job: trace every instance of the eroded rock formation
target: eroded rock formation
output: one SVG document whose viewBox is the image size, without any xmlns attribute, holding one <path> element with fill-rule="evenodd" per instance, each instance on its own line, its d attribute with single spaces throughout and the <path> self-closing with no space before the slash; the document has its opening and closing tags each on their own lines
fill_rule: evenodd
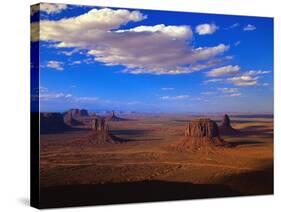
<svg viewBox="0 0 281 212">
<path fill-rule="evenodd" d="M 84 109 L 71 109 L 64 113 L 64 121 L 67 125 L 71 126 L 75 126 L 84 125 L 82 120 L 86 117 L 89 117 L 88 111 Z"/>
<path fill-rule="evenodd" d="M 192 150 L 204 150 L 208 151 L 211 147 L 212 148 L 220 146 L 226 146 L 227 144 L 220 136 L 220 134 L 218 126 L 215 121 L 214 121 L 210 119 L 195 119 L 197 120 L 193 120 L 189 123 L 187 125 L 185 129 L 185 137 L 180 141 L 174 145 L 171 146 L 175 147 L 179 150 L 191 149 Z"/>
<path fill-rule="evenodd" d="M 74 118 L 73 117 L 72 113 L 70 112 L 66 112 L 63 117 L 65 124 L 67 124 L 69 126 L 76 126 L 83 125 L 83 124 L 82 122 L 77 120 Z"/>
<path fill-rule="evenodd" d="M 210 119 L 195 119 L 197 120 L 192 120 L 191 122 L 187 124 L 185 131 L 185 136 L 188 137 L 219 137 L 219 129 L 216 123 Z"/>
<path fill-rule="evenodd" d="M 109 126 L 107 121 L 103 118 L 98 117 L 94 117 L 91 122 L 91 125 L 92 131 L 89 137 L 90 142 L 93 144 L 102 144 L 115 143 L 113 138 L 110 132 L 109 131 Z"/>
<path fill-rule="evenodd" d="M 117 116 L 116 116 L 114 111 L 112 111 L 111 115 L 110 115 L 105 119 L 108 121 L 125 121 L 128 119 L 121 118 Z"/>
<path fill-rule="evenodd" d="M 226 135 L 231 135 L 239 133 L 239 131 L 235 129 L 231 126 L 231 122 L 229 116 L 226 114 L 225 113 L 221 126 L 219 128 L 221 134 Z"/>
<path fill-rule="evenodd" d="M 90 115 L 89 114 L 87 110 L 83 109 L 71 109 L 66 112 L 64 113 L 71 114 L 72 116 L 72 118 L 86 117 Z"/>
</svg>

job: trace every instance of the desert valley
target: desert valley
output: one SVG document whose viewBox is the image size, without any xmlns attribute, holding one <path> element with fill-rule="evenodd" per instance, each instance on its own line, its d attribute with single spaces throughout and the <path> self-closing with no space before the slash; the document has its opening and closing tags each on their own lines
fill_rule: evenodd
<svg viewBox="0 0 281 212">
<path fill-rule="evenodd" d="M 54 207 L 78 205 L 154 201 L 249 195 L 273 194 L 273 116 L 269 114 L 235 114 L 231 115 L 217 114 L 202 115 L 188 114 L 117 114 L 113 113 L 102 116 L 84 110 L 72 109 L 64 113 L 40 113 L 40 187 L 40 199 L 44 207 Z"/>
</svg>

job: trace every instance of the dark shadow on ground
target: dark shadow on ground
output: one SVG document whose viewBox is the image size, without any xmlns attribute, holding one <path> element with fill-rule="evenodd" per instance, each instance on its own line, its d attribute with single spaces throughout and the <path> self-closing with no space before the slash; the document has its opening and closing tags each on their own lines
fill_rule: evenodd
<svg viewBox="0 0 281 212">
<path fill-rule="evenodd" d="M 134 141 L 135 140 L 124 138 L 122 138 L 118 136 L 111 134 L 110 136 L 113 141 L 115 142 L 122 143 Z"/>
<path fill-rule="evenodd" d="M 258 121 L 254 120 L 249 120 L 251 119 L 243 120 L 236 120 L 232 119 L 231 122 L 232 124 L 236 124 L 251 123 L 255 123 Z M 182 123 L 188 123 L 192 121 L 191 119 L 187 120 L 173 120 L 173 122 Z M 221 119 L 212 119 L 219 125 L 223 124 L 222 123 Z M 269 119 L 268 121 L 260 121 L 260 120 L 257 122 L 262 123 L 272 123 L 273 121 Z"/>
<path fill-rule="evenodd" d="M 243 118 L 272 118 L 274 117 L 273 114 L 248 114 L 246 115 L 232 115 L 232 117 Z"/>
<path fill-rule="evenodd" d="M 119 129 L 121 130 L 111 130 L 109 131 L 113 134 L 119 135 L 138 136 L 142 136 L 149 133 L 150 132 L 152 131 L 150 130 L 134 129 L 123 129 L 125 130 Z"/>
<path fill-rule="evenodd" d="M 197 184 L 160 181 L 138 181 L 140 182 L 111 183 L 92 185 L 73 185 L 61 186 L 45 188 L 41 188 L 40 193 L 40 208 L 65 207 L 73 206 L 94 205 L 114 204 L 127 203 L 147 202 L 156 201 L 181 200 L 186 199 L 208 198 L 237 196 L 244 195 L 239 192 L 235 191 L 224 185 L 214 184 Z"/>
<path fill-rule="evenodd" d="M 231 120 L 232 125 L 234 122 L 234 124 L 249 123 L 255 123 L 258 121 L 254 120 Z M 260 121 L 260 120 L 257 122 L 262 123 L 272 123 L 272 120 L 266 121 Z M 220 124 L 223 122 L 219 122 Z"/>
<path fill-rule="evenodd" d="M 86 131 L 91 131 L 91 129 L 84 128 L 72 127 L 64 127 L 66 128 L 56 129 L 40 129 L 40 134 L 60 134 L 70 132 L 79 131 L 83 131 L 88 132 Z"/>
<path fill-rule="evenodd" d="M 263 142 L 254 141 L 248 140 L 244 140 L 246 141 L 237 141 L 229 142 L 228 140 L 228 144 L 232 147 L 235 147 L 243 145 L 257 145 L 265 143 Z"/>
<path fill-rule="evenodd" d="M 138 119 L 133 119 L 129 118 L 131 119 L 127 118 L 121 118 L 119 116 L 117 120 L 108 120 L 109 123 L 114 122 L 122 122 L 129 121 L 127 122 L 134 121 L 138 121 Z"/>
<path fill-rule="evenodd" d="M 245 127 L 244 126 L 243 131 L 256 131 L 254 132 L 262 130 L 266 130 L 264 126 L 262 125 L 258 125 L 254 126 L 251 126 Z M 268 128 L 267 131 L 270 131 Z"/>
<path fill-rule="evenodd" d="M 141 139 L 124 138 L 122 135 L 122 137 L 111 134 L 112 135 L 110 135 L 113 141 L 120 143 L 132 142 L 143 141 L 159 141 L 163 139 L 154 138 L 144 139 L 143 138 Z"/>
<path fill-rule="evenodd" d="M 260 170 L 255 171 L 251 171 L 243 173 L 239 173 L 228 176 L 223 179 L 222 180 L 223 183 L 228 185 L 231 187 L 236 189 L 246 195 L 252 195 L 269 194 L 273 194 L 274 192 L 274 176 L 273 161 L 268 161 L 268 163 L 265 167 Z"/>
<path fill-rule="evenodd" d="M 240 134 L 243 136 L 252 136 L 269 137 L 273 137 L 273 130 L 271 129 L 267 129 L 263 127 L 265 126 L 250 126 L 245 128 L 244 128 L 240 130 Z"/>
<path fill-rule="evenodd" d="M 238 142 L 229 142 L 236 146 L 244 144 L 260 144 L 264 142 L 259 142 L 251 141 L 251 138 L 252 136 L 262 138 L 273 138 L 273 130 L 271 129 L 264 128 L 264 126 L 250 126 L 240 129 L 238 129 L 237 132 L 229 133 L 225 133 L 221 132 L 221 136 L 227 140 L 228 136 L 233 137 L 246 139 L 246 141 Z"/>
</svg>

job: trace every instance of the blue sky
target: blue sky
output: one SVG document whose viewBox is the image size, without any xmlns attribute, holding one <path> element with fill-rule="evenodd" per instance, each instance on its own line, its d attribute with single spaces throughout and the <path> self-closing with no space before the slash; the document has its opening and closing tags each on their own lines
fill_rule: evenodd
<svg viewBox="0 0 281 212">
<path fill-rule="evenodd" d="M 85 108 L 91 111 L 100 110 L 116 110 L 146 112 L 167 112 L 171 113 L 184 112 L 253 112 L 260 113 L 273 111 L 273 19 L 269 18 L 191 13 L 129 9 L 87 7 L 81 6 L 50 4 L 42 4 L 32 10 L 31 23 L 31 45 L 35 46 L 39 41 L 40 51 L 40 111 L 62 111 L 72 108 Z M 37 20 L 39 15 L 40 21 L 40 40 L 36 35 L 39 29 Z"/>
</svg>

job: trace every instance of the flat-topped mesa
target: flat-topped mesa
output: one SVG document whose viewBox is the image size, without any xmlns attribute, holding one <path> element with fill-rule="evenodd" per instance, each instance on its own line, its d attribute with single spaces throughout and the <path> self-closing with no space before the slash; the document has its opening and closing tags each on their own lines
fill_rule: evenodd
<svg viewBox="0 0 281 212">
<path fill-rule="evenodd" d="M 235 129 L 231 126 L 231 122 L 229 116 L 226 114 L 225 113 L 221 126 L 219 127 L 220 133 L 225 135 L 229 134 L 232 135 L 230 134 L 235 134 L 239 133 L 239 131 Z"/>
<path fill-rule="evenodd" d="M 179 151 L 183 151 L 187 150 L 204 152 L 208 153 L 213 151 L 215 147 L 222 146 L 227 146 L 227 143 L 222 139 L 221 139 L 218 126 L 215 121 L 205 118 L 203 119 L 197 119 L 193 120 L 189 123 L 187 125 L 185 129 L 185 134 L 184 138 L 177 142 L 177 143 L 169 145 Z"/>
<path fill-rule="evenodd" d="M 85 109 L 71 109 L 69 110 L 65 113 L 70 113 L 72 116 L 72 118 L 85 117 L 89 116 L 88 111 Z"/>
<path fill-rule="evenodd" d="M 219 129 L 216 123 L 210 119 L 195 119 L 197 120 L 192 120 L 191 122 L 187 124 L 185 131 L 185 136 L 188 137 L 219 137 Z"/>
<path fill-rule="evenodd" d="M 64 113 L 64 120 L 67 125 L 71 126 L 75 126 L 84 125 L 83 120 L 87 117 L 89 117 L 88 111 L 84 109 L 70 109 Z"/>
<path fill-rule="evenodd" d="M 65 124 L 67 124 L 69 126 L 76 126 L 83 125 L 83 124 L 82 122 L 75 119 L 73 117 L 72 113 L 65 113 L 63 117 Z"/>
</svg>

